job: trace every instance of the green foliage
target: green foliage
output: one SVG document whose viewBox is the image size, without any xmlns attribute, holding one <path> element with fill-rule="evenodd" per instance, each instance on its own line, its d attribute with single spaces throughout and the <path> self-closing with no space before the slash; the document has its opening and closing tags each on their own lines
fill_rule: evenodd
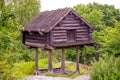
<svg viewBox="0 0 120 80">
<path fill-rule="evenodd" d="M 110 35 L 106 38 L 107 39 L 103 41 L 105 42 L 103 45 L 105 49 L 102 51 L 109 53 L 111 53 L 116 56 L 120 56 L 120 49 L 119 51 L 120 47 L 120 41 L 119 43 L 120 39 L 120 35 L 119 37 L 120 31 L 120 22 L 119 22 L 115 23 L 116 28 L 115 26 L 115 28 L 110 28 L 105 30 L 110 34 L 107 35 Z"/>
<path fill-rule="evenodd" d="M 94 53 L 98 52 L 96 53 L 101 53 L 105 54 L 107 53 L 112 55 L 114 54 L 118 56 L 120 54 L 119 49 L 119 34 L 120 30 L 119 32 L 120 18 L 120 10 L 115 8 L 115 7 L 110 5 L 104 4 L 104 5 L 102 4 L 94 3 L 90 3 L 86 5 L 80 4 L 79 4 L 74 7 L 77 12 L 82 15 L 85 19 L 92 24 L 97 27 L 97 31 L 94 31 L 93 36 L 93 40 L 98 43 L 101 47 L 98 51 L 94 52 Z"/>
<path fill-rule="evenodd" d="M 87 17 L 89 17 L 88 20 L 89 22 L 90 21 L 90 23 L 95 24 L 96 24 L 95 27 L 97 25 L 96 22 L 97 20 L 97 23 L 101 24 L 98 22 L 100 22 L 105 25 L 108 26 L 114 27 L 114 22 L 117 21 L 115 20 L 120 21 L 120 12 L 118 8 L 117 10 L 114 6 L 105 4 L 104 5 L 102 4 L 97 3 L 93 2 L 95 3 L 90 3 L 86 5 L 80 4 L 78 4 L 78 5 L 74 7 L 77 12 L 87 19 Z M 92 22 L 91 20 L 89 20 L 89 19 L 91 15 Z"/>
<path fill-rule="evenodd" d="M 3 56 L 7 55 L 10 56 L 16 56 L 16 58 L 12 61 L 15 62 L 13 61 L 18 61 L 22 59 L 26 60 L 25 61 L 29 60 L 29 55 L 25 54 L 27 53 L 30 53 L 30 51 L 25 50 L 25 46 L 24 48 L 21 42 L 22 38 L 21 33 L 22 28 L 23 30 L 23 25 L 34 16 L 39 12 L 39 8 L 41 6 L 39 6 L 40 4 L 38 0 L 12 0 L 14 1 L 8 0 L 9 4 L 7 4 L 2 0 L 1 5 L 1 7 L 0 12 L 1 10 L 0 26 L 1 30 L 0 28 L 0 55 L 2 55 L 0 59 L 4 60 L 3 59 Z"/>
<path fill-rule="evenodd" d="M 21 63 L 16 63 L 14 67 L 12 69 L 12 73 L 13 71 L 12 76 L 14 76 L 15 78 L 24 77 L 34 73 L 35 66 L 34 62 L 19 62 Z"/>
<path fill-rule="evenodd" d="M 119 80 L 120 78 L 120 57 L 117 58 L 113 57 L 108 58 L 110 57 L 106 58 L 103 60 L 102 58 L 99 62 L 95 62 L 93 65 L 93 66 L 92 70 L 90 74 L 91 74 L 91 80 L 97 80 L 95 79 L 100 80 Z"/>
<path fill-rule="evenodd" d="M 66 49 L 65 54 L 66 52 L 65 56 L 66 55 L 67 60 L 74 61 L 75 61 L 76 55 L 76 53 L 75 48 L 70 48 L 72 49 Z"/>
<path fill-rule="evenodd" d="M 11 72 L 10 69 L 16 61 L 17 62 L 18 62 L 22 60 L 22 61 L 26 61 L 33 60 L 33 55 L 32 57 L 30 56 L 34 54 L 29 54 L 33 52 L 32 50 L 26 50 L 26 49 L 23 45 L 21 41 L 22 40 L 21 31 L 23 29 L 23 25 L 34 16 L 38 13 L 40 8 L 40 4 L 39 0 L 7 0 L 9 2 L 5 2 L 6 0 L 1 0 L 0 3 L 0 62 L 4 62 L 6 63 L 8 67 L 1 67 L 5 65 L 3 64 L 1 64 L 0 72 L 0 76 L 3 76 L 1 77 L 0 78 L 1 79 L 6 80 L 11 76 Z M 7 78 L 6 76 L 7 74 Z"/>
</svg>

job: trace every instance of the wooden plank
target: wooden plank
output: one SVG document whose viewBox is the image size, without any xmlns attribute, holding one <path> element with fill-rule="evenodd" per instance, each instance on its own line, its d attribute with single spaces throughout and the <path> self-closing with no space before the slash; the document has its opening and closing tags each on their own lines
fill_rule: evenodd
<svg viewBox="0 0 120 80">
<path fill-rule="evenodd" d="M 29 46 L 38 47 L 40 47 L 42 48 L 46 45 L 42 43 L 37 44 L 39 43 L 34 43 L 25 41 L 25 44 Z"/>
<path fill-rule="evenodd" d="M 67 39 L 67 37 L 53 37 L 54 41 L 56 39 Z"/>
<path fill-rule="evenodd" d="M 75 20 L 75 18 L 73 17 L 65 17 L 65 20 Z"/>
<path fill-rule="evenodd" d="M 78 29 L 77 32 L 88 32 L 88 30 L 86 29 Z"/>
<path fill-rule="evenodd" d="M 63 36 L 67 34 L 65 33 L 58 33 L 56 34 L 52 34 L 52 36 Z"/>
<path fill-rule="evenodd" d="M 46 43 L 48 41 L 40 40 L 33 40 L 27 39 L 29 40 L 24 40 L 28 42 L 39 43 Z"/>
<path fill-rule="evenodd" d="M 52 33 L 65 33 L 67 31 L 65 30 L 53 30 Z"/>
<path fill-rule="evenodd" d="M 65 37 L 66 36 L 67 38 L 67 35 L 59 35 L 61 36 L 56 35 L 52 35 L 52 37 Z"/>
<path fill-rule="evenodd" d="M 88 37 L 90 36 L 86 35 L 76 35 L 76 37 L 80 38 L 85 37 L 89 38 Z"/>
<path fill-rule="evenodd" d="M 47 38 L 46 37 L 42 37 L 30 36 L 26 36 L 26 39 L 30 39 L 39 40 L 46 40 Z"/>
<path fill-rule="evenodd" d="M 87 41 L 89 39 L 87 38 L 78 38 L 75 40 L 82 40 L 85 41 L 83 40 Z"/>
<path fill-rule="evenodd" d="M 75 24 L 80 24 L 80 21 L 78 20 L 64 20 L 60 22 L 63 24 L 70 24 L 68 23 Z"/>
<path fill-rule="evenodd" d="M 57 29 L 58 30 L 63 29 L 64 30 L 75 29 L 81 29 L 81 27 L 65 27 L 61 26 L 59 27 L 54 27 L 55 31 Z"/>
<path fill-rule="evenodd" d="M 89 37 L 83 36 L 80 37 L 76 37 L 76 39 L 87 38 Z"/>
<path fill-rule="evenodd" d="M 67 39 L 53 39 L 54 42 L 62 42 L 67 41 Z"/>
<path fill-rule="evenodd" d="M 84 32 L 85 33 L 81 32 L 78 33 L 77 31 L 76 35 L 88 35 L 87 31 L 86 33 Z"/>
<path fill-rule="evenodd" d="M 25 35 L 32 36 L 39 36 L 37 37 L 47 36 L 45 35 L 40 35 L 39 33 L 37 34 L 30 33 L 32 34 L 28 33 Z"/>
<path fill-rule="evenodd" d="M 66 27 L 79 27 L 82 26 L 78 23 L 79 24 L 74 24 L 70 23 L 68 24 L 62 24 L 59 26 Z"/>
</svg>

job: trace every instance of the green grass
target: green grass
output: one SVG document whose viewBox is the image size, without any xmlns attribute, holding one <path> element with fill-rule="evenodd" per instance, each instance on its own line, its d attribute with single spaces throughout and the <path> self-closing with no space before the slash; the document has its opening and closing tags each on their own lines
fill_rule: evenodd
<svg viewBox="0 0 120 80">
<path fill-rule="evenodd" d="M 34 75 L 35 65 L 34 61 L 30 61 L 32 62 L 24 62 L 16 63 L 14 66 L 11 70 L 12 71 L 12 75 L 15 79 L 19 80 L 17 79 L 22 78 L 28 76 Z M 85 73 L 85 72 L 89 72 L 88 71 L 82 68 L 80 68 L 80 74 L 56 74 L 52 73 L 54 74 L 50 73 L 45 73 L 41 75 L 56 77 L 61 77 L 74 78 L 79 76 Z M 40 68 L 48 68 L 48 59 L 46 58 L 44 59 L 40 59 L 38 62 L 39 69 Z M 74 64 L 67 63 L 66 66 L 66 70 L 69 71 L 74 72 L 76 68 L 76 65 Z M 58 62 L 53 60 L 53 67 L 59 67 L 62 65 L 60 63 L 56 63 Z"/>
<path fill-rule="evenodd" d="M 84 73 L 89 72 L 88 70 L 81 68 L 80 69 L 80 74 L 70 73 L 72 74 L 61 74 L 51 73 L 47 73 L 49 72 L 42 74 L 46 76 L 58 77 L 62 77 L 71 78 L 75 78 L 84 74 Z M 70 63 L 66 64 L 66 70 L 69 71 L 74 72 L 76 69 L 76 65 L 74 64 L 68 64 Z M 52 66 L 56 67 L 60 67 L 60 64 L 55 64 Z"/>
</svg>

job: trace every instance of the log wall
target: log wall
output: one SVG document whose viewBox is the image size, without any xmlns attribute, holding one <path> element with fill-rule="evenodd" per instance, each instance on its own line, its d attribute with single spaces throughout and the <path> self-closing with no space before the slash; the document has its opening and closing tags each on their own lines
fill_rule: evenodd
<svg viewBox="0 0 120 80">
<path fill-rule="evenodd" d="M 24 38 L 26 44 L 26 42 L 29 43 L 27 42 L 31 43 L 44 44 L 48 43 L 47 42 L 47 34 L 44 34 L 42 35 L 37 32 L 33 32 L 31 33 L 27 32 L 23 34 L 25 35 Z M 28 45 L 31 46 L 33 45 Z"/>
<path fill-rule="evenodd" d="M 88 43 L 93 40 L 92 39 L 91 36 L 92 38 L 92 31 L 91 30 L 86 24 L 73 14 L 68 14 L 61 22 L 57 24 L 57 26 L 53 28 L 50 34 L 51 36 L 51 44 L 55 45 L 59 44 L 63 44 L 64 46 L 64 44 L 79 43 L 77 42 L 82 43 Z M 70 40 L 68 40 L 69 33 L 68 35 L 67 32 L 68 34 L 68 30 L 75 30 L 76 34 L 75 32 L 75 41 L 71 41 L 70 43 Z"/>
</svg>

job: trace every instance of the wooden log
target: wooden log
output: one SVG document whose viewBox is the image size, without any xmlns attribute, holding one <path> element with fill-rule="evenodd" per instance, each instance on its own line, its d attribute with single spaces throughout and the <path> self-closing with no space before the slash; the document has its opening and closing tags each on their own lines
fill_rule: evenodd
<svg viewBox="0 0 120 80">
<path fill-rule="evenodd" d="M 34 40 L 28 39 L 25 41 L 29 42 L 38 43 L 46 43 L 46 41 L 44 40 Z"/>
<path fill-rule="evenodd" d="M 66 49 L 62 48 L 62 55 L 61 68 L 63 73 L 65 73 L 65 53 L 64 55 L 65 50 Z"/>
<path fill-rule="evenodd" d="M 66 30 L 53 30 L 52 33 L 66 33 Z"/>
<path fill-rule="evenodd" d="M 63 42 L 68 40 L 66 39 L 55 39 L 52 41 L 57 42 Z"/>
<path fill-rule="evenodd" d="M 88 41 L 88 38 L 78 38 L 75 40 L 79 40 Z"/>
<path fill-rule="evenodd" d="M 55 35 L 50 35 L 53 37 L 67 37 L 67 35 L 59 35 L 61 36 Z M 67 34 L 67 33 L 66 32 L 66 34 Z"/>
<path fill-rule="evenodd" d="M 76 23 L 74 24 L 79 23 L 80 25 L 80 21 L 78 20 L 65 20 L 61 21 L 62 24 L 66 24 L 73 23 L 71 24 Z"/>
<path fill-rule="evenodd" d="M 35 73 L 37 76 L 39 72 L 38 67 L 38 48 L 35 48 L 35 54 L 36 52 L 35 57 Z"/>
<path fill-rule="evenodd" d="M 52 72 L 51 73 L 53 72 L 52 63 L 52 50 L 49 50 L 48 57 L 48 72 Z"/>
<path fill-rule="evenodd" d="M 29 42 L 25 41 L 25 43 L 27 46 L 38 47 L 43 48 L 46 44 L 41 43 L 37 43 Z"/>
<path fill-rule="evenodd" d="M 75 20 L 75 18 L 73 17 L 65 17 L 65 20 Z"/>
<path fill-rule="evenodd" d="M 39 40 L 40 39 L 46 39 L 46 37 L 42 37 L 32 36 L 26 36 L 26 39 L 30 38 L 31 39 L 35 39 Z"/>
<path fill-rule="evenodd" d="M 86 35 L 78 35 L 75 37 L 80 38 L 88 38 L 90 36 Z"/>
<path fill-rule="evenodd" d="M 77 29 L 88 29 L 86 27 L 78 26 L 70 27 L 72 26 L 69 27 L 62 26 L 58 27 L 54 27 L 54 30 L 61 30 L 59 29 L 64 30 Z"/>
<path fill-rule="evenodd" d="M 88 32 L 88 30 L 86 29 L 78 29 L 77 32 Z"/>
<path fill-rule="evenodd" d="M 80 27 L 80 24 L 79 23 L 75 24 L 74 22 L 74 24 L 70 23 L 66 24 L 62 24 L 59 26 L 61 26 L 65 27 L 63 26 L 68 27 L 75 27 L 73 26 L 77 27 Z"/>
<path fill-rule="evenodd" d="M 58 34 L 53 34 L 53 36 L 63 36 L 67 34 L 65 33 L 56 33 Z"/>
<path fill-rule="evenodd" d="M 80 73 L 79 64 L 79 54 L 78 50 L 79 52 L 79 47 L 76 47 L 76 73 L 79 74 Z"/>
<path fill-rule="evenodd" d="M 54 39 L 59 39 L 63 38 L 63 39 L 67 38 L 66 34 L 65 36 L 53 36 Z"/>
<path fill-rule="evenodd" d="M 82 32 L 77 32 L 76 35 L 88 35 L 89 34 L 88 31 L 82 31 L 84 32 L 80 31 Z"/>
</svg>

